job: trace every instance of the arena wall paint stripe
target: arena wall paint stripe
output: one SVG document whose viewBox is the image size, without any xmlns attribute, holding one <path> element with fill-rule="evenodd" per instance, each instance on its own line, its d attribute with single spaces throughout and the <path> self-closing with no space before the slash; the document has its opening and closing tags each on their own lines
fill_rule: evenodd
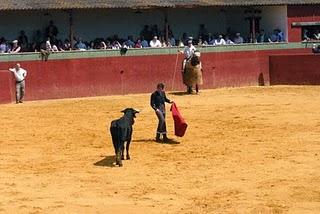
<svg viewBox="0 0 320 214">
<path fill-rule="evenodd" d="M 312 43 L 275 43 L 253 44 L 245 44 L 225 46 L 210 46 L 197 48 L 203 53 L 218 53 L 222 52 L 255 51 L 270 50 L 293 49 L 302 49 L 307 47 L 311 49 Z M 117 57 L 121 56 L 119 50 L 89 50 L 87 51 L 77 51 L 59 52 L 51 53 L 48 60 L 72 59 L 87 58 L 110 57 Z M 126 54 L 121 57 L 134 56 L 139 56 L 162 55 L 176 55 L 178 50 L 183 50 L 183 48 L 148 48 L 146 49 L 129 49 Z M 18 53 L 16 54 L 0 54 L 0 62 L 25 61 L 41 61 L 41 53 Z"/>
</svg>

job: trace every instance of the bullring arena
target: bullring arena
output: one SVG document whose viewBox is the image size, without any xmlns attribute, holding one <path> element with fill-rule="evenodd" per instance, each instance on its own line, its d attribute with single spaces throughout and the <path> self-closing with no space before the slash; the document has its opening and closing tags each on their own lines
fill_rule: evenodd
<svg viewBox="0 0 320 214">
<path fill-rule="evenodd" d="M 182 138 L 174 137 L 173 130 L 173 123 L 170 113 L 167 108 L 167 118 L 169 135 L 174 141 L 168 144 L 154 142 L 154 134 L 157 122 L 154 112 L 149 106 L 149 94 L 69 99 L 42 101 L 28 101 L 22 105 L 8 104 L 0 105 L 0 147 L 0 213 L 208 213 L 317 213 L 320 209 L 320 118 L 319 86 L 273 86 L 271 87 L 251 87 L 227 88 L 201 91 L 200 95 L 189 95 L 167 92 L 168 97 L 174 100 L 189 125 L 186 135 Z M 114 154 L 108 127 L 112 120 L 121 116 L 120 110 L 127 107 L 134 107 L 142 110 L 136 119 L 131 150 L 131 160 L 124 162 L 124 167 L 114 167 Z"/>
</svg>

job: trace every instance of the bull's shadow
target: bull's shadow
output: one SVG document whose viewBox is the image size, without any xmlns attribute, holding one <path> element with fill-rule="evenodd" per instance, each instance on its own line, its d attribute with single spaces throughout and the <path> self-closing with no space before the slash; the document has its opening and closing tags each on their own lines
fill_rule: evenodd
<svg viewBox="0 0 320 214">
<path fill-rule="evenodd" d="M 96 166 L 110 167 L 114 167 L 115 165 L 114 166 L 115 160 L 115 156 L 113 155 L 111 156 L 107 156 L 101 160 L 93 164 Z"/>
</svg>

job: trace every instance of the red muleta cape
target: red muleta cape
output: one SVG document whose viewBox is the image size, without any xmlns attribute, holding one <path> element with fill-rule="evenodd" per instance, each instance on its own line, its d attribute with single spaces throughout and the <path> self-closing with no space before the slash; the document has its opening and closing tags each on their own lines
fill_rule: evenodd
<svg viewBox="0 0 320 214">
<path fill-rule="evenodd" d="M 174 120 L 175 134 L 176 136 L 183 137 L 186 131 L 188 125 L 187 124 L 184 119 L 181 115 L 175 103 L 174 102 L 171 106 L 170 111 L 172 112 L 173 120 Z"/>
</svg>

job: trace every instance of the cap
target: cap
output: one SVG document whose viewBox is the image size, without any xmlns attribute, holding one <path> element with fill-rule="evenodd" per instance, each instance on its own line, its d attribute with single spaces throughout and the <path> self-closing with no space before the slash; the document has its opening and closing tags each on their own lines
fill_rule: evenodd
<svg viewBox="0 0 320 214">
<path fill-rule="evenodd" d="M 13 40 L 12 43 L 18 43 L 18 40 Z"/>
</svg>

